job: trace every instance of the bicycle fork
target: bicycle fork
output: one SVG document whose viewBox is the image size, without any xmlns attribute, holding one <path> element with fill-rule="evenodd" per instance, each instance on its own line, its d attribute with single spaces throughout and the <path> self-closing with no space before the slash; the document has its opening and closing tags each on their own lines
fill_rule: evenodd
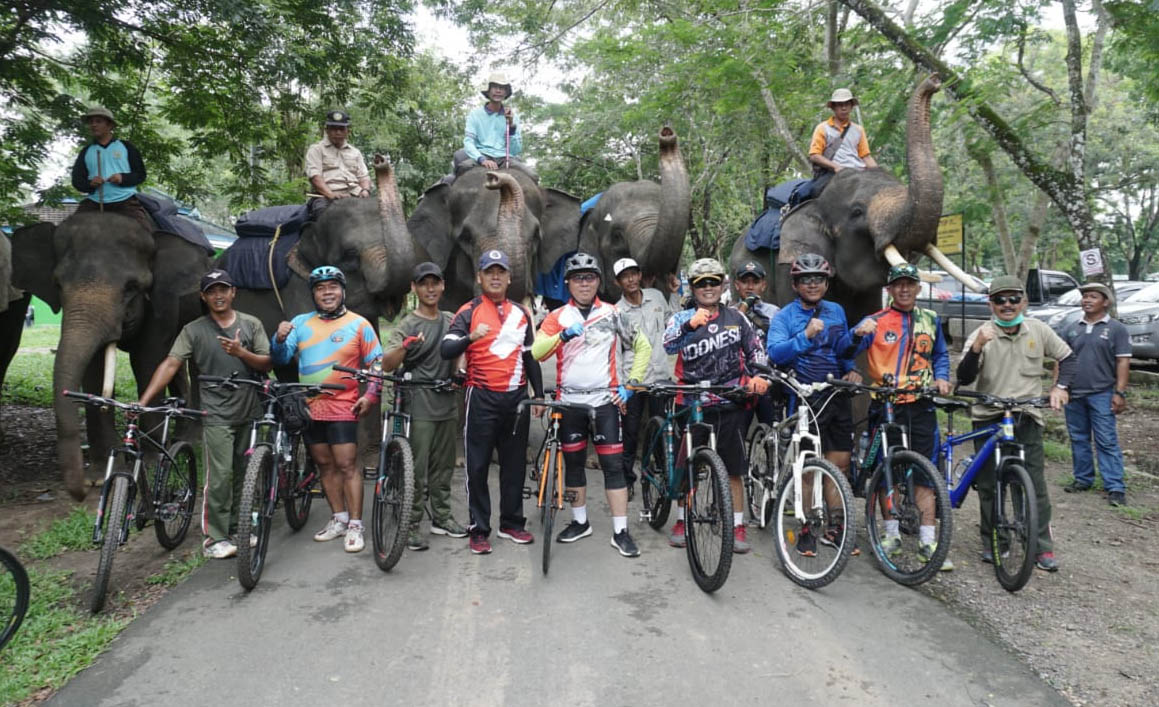
<svg viewBox="0 0 1159 707">
<path fill-rule="evenodd" d="M 105 478 L 102 486 L 92 533 L 92 544 L 97 545 L 102 544 L 104 537 L 104 519 L 107 509 L 109 490 L 113 479 L 118 476 L 122 476 L 126 478 L 129 484 L 126 502 L 126 521 L 123 525 L 118 543 L 122 544 L 128 540 L 129 527 L 136 516 L 133 506 L 136 494 L 136 485 L 135 478 L 141 461 L 137 458 L 134 463 L 134 474 L 130 475 L 123 472 L 114 471 L 118 452 L 114 450 L 110 454 L 107 462 Z"/>
</svg>

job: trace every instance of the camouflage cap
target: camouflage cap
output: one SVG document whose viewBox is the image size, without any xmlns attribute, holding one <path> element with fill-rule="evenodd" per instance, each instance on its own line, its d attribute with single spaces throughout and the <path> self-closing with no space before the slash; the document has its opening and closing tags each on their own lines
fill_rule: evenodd
<svg viewBox="0 0 1159 707">
<path fill-rule="evenodd" d="M 920 281 L 918 270 L 914 265 L 904 262 L 900 264 L 892 266 L 889 271 L 887 280 L 887 284 L 891 284 L 897 280 L 902 279 L 911 279 L 915 281 Z"/>
<path fill-rule="evenodd" d="M 700 279 L 711 277 L 723 280 L 726 272 L 722 264 L 714 258 L 702 258 L 693 262 L 689 269 L 688 274 L 689 282 L 694 283 Z"/>
</svg>

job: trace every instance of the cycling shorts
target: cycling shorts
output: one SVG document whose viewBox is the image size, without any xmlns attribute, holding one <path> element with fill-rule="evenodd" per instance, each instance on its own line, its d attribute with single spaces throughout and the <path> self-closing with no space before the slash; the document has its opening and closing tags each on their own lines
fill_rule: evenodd
<svg viewBox="0 0 1159 707">
<path fill-rule="evenodd" d="M 585 467 L 587 443 L 590 435 L 599 459 L 599 463 L 604 475 L 604 485 L 607 490 L 626 488 L 626 481 L 623 471 L 623 449 L 619 408 L 611 403 L 596 407 L 596 414 L 594 425 L 585 411 L 568 409 L 562 410 L 562 419 L 560 425 L 561 448 L 565 463 L 567 488 L 581 488 L 586 486 L 586 471 Z"/>
<path fill-rule="evenodd" d="M 846 395 L 836 394 L 824 407 L 817 419 L 823 453 L 834 452 L 852 452 L 853 446 L 854 428 L 852 414 L 852 399 Z M 817 410 L 825 400 L 826 394 L 822 393 L 812 400 L 813 409 Z"/>
<path fill-rule="evenodd" d="M 311 420 L 303 433 L 303 437 L 307 445 L 322 444 L 334 445 L 345 444 L 357 444 L 358 421 L 333 421 Z"/>
<path fill-rule="evenodd" d="M 708 406 L 703 408 L 703 421 L 713 426 L 716 436 L 716 452 L 724 463 L 729 476 L 743 476 L 747 470 L 745 438 L 746 426 L 750 419 L 748 411 L 730 404 Z M 693 432 L 693 447 L 707 444 L 706 433 L 701 429 Z"/>
</svg>

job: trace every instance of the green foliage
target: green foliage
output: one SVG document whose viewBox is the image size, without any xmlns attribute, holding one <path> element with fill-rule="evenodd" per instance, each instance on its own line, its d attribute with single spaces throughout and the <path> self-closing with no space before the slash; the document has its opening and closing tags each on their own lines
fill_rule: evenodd
<svg viewBox="0 0 1159 707">
<path fill-rule="evenodd" d="M 20 548 L 22 555 L 30 559 L 39 560 L 47 559 L 71 550 L 84 551 L 92 548 L 92 530 L 96 515 L 83 506 L 74 506 L 67 516 L 53 521 L 49 528 L 26 541 Z"/>
<path fill-rule="evenodd" d="M 60 325 L 40 325 L 24 331 L 20 346 L 7 371 L 0 399 L 5 403 L 50 407 L 53 403 L 53 387 L 52 380 L 55 355 L 49 351 L 55 349 L 60 336 Z M 115 384 L 115 395 L 120 399 L 136 395 L 137 389 L 128 354 L 118 350 Z"/>
<path fill-rule="evenodd" d="M 172 558 L 167 560 L 161 571 L 146 578 L 145 583 L 152 585 L 159 585 L 167 587 L 172 587 L 177 585 L 196 569 L 206 563 L 207 559 L 201 551 L 191 551 L 181 558 Z"/>
</svg>

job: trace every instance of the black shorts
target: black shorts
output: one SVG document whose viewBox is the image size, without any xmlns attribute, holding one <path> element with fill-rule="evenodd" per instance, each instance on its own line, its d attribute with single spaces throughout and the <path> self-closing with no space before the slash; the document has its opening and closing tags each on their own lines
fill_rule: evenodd
<svg viewBox="0 0 1159 707">
<path fill-rule="evenodd" d="M 938 441 L 938 426 L 935 407 L 928 401 L 920 400 L 913 403 L 894 405 L 894 413 L 895 423 L 907 428 L 908 447 L 931 460 L 935 458 Z M 885 408 L 877 403 L 872 403 L 869 412 L 869 423 L 875 426 L 883 421 Z"/>
<path fill-rule="evenodd" d="M 322 444 L 336 445 L 343 444 L 357 444 L 358 421 L 327 421 L 311 420 L 303 433 L 303 437 L 307 445 Z"/>
<path fill-rule="evenodd" d="M 817 421 L 823 453 L 832 452 L 852 452 L 853 446 L 854 428 L 852 414 L 852 399 L 846 395 L 836 394 L 823 408 L 818 417 Z M 812 399 L 810 403 L 815 411 L 822 406 L 828 394 L 822 393 Z"/>
<path fill-rule="evenodd" d="M 730 404 L 707 406 L 703 410 L 704 422 L 713 425 L 716 436 L 716 452 L 724 463 L 729 476 L 743 476 L 747 471 L 745 437 L 746 431 L 745 426 L 751 419 L 749 412 Z M 694 447 L 708 443 L 704 432 L 694 432 L 693 441 Z"/>
<path fill-rule="evenodd" d="M 624 469 L 620 414 L 618 407 L 610 403 L 596 408 L 596 417 L 593 425 L 585 412 L 569 409 L 563 410 L 560 425 L 561 448 L 564 456 L 567 488 L 581 488 L 586 486 L 586 472 L 585 468 L 587 444 L 590 433 L 603 472 L 605 489 L 612 490 L 626 488 Z"/>
</svg>

